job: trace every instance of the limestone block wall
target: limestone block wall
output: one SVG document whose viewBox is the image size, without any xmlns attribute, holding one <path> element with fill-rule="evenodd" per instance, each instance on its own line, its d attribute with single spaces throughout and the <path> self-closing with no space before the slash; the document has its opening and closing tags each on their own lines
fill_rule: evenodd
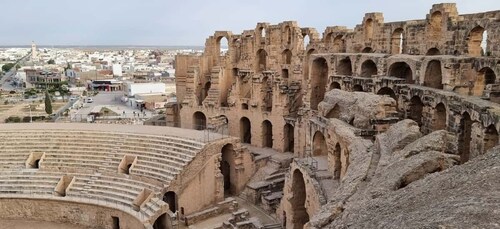
<svg viewBox="0 0 500 229">
<path fill-rule="evenodd" d="M 4 219 L 21 220 L 47 221 L 57 223 L 66 223 L 94 229 L 114 229 L 112 217 L 119 217 L 120 228 L 127 229 L 137 229 L 145 227 L 138 219 L 124 212 L 115 209 L 81 203 L 67 202 L 59 200 L 55 201 L 48 200 L 28 199 L 18 199 L 2 198 L 0 201 L 0 218 Z"/>
</svg>

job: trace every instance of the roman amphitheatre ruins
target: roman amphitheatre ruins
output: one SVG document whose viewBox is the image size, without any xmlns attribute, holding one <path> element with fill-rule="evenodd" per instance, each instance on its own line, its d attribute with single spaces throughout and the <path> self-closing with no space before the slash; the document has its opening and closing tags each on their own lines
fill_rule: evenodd
<svg viewBox="0 0 500 229">
<path fill-rule="evenodd" d="M 500 11 L 460 15 L 455 4 L 434 4 L 424 19 L 386 23 L 382 13 L 367 13 L 354 29 L 338 26 L 328 27 L 321 35 L 313 28 L 301 28 L 297 22 L 288 21 L 277 24 L 258 23 L 255 28 L 237 34 L 227 31 L 218 31 L 206 39 L 205 52 L 200 55 L 180 55 L 176 57 L 177 103 L 167 105 L 166 118 L 170 127 L 93 124 L 2 124 L 0 130 L 0 180 L 0 219 L 49 222 L 81 228 L 131 229 L 204 228 L 500 228 L 500 147 L 498 147 L 500 122 L 500 51 Z M 230 216 L 210 226 L 202 223 L 223 215 Z M 228 44 L 228 52 L 220 52 L 224 39 Z M 251 206 L 260 208 L 261 214 L 253 214 Z M 272 222 L 266 222 L 261 215 L 273 218 Z"/>
</svg>

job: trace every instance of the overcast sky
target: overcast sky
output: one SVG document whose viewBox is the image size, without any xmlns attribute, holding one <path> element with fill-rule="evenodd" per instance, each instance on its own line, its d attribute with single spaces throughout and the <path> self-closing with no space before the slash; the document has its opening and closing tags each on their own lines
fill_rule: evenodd
<svg viewBox="0 0 500 229">
<path fill-rule="evenodd" d="M 2 7 L 0 15 L 0 45 L 29 45 L 32 40 L 41 45 L 203 45 L 206 38 L 216 30 L 229 30 L 239 34 L 244 30 L 255 28 L 256 22 L 269 22 L 273 24 L 288 20 L 296 20 L 301 27 L 315 27 L 321 34 L 327 26 L 342 25 L 351 28 L 360 23 L 365 12 L 384 12 L 385 22 L 424 18 L 433 4 L 443 2 L 438 0 L 268 0 L 86 0 L 82 1 L 72 0 L 0 0 Z M 488 11 L 500 10 L 500 0 L 457 0 L 457 6 L 460 14 Z"/>
</svg>

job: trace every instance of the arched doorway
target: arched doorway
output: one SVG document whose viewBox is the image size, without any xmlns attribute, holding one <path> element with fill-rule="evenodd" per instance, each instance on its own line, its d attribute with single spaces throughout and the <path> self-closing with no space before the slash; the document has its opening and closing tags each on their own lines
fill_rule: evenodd
<svg viewBox="0 0 500 229">
<path fill-rule="evenodd" d="M 336 53 L 341 53 L 345 52 L 345 47 L 343 37 L 342 35 L 339 35 L 335 37 L 333 41 L 333 52 Z"/>
<path fill-rule="evenodd" d="M 193 114 L 193 129 L 198 130 L 205 130 L 206 128 L 207 121 L 206 117 L 203 113 L 198 111 Z"/>
<path fill-rule="evenodd" d="M 318 104 L 324 99 L 324 95 L 326 92 L 326 88 L 328 77 L 328 65 L 326 59 L 322 58 L 318 58 L 313 61 L 312 67 L 311 80 L 311 86 L 312 90 L 311 92 L 310 103 L 311 109 L 316 110 L 318 109 Z"/>
<path fill-rule="evenodd" d="M 163 197 L 163 201 L 169 205 L 169 210 L 173 213 L 175 213 L 177 210 L 177 198 L 176 193 L 172 191 L 169 191 L 165 193 Z"/>
<path fill-rule="evenodd" d="M 284 152 L 294 152 L 294 126 L 288 123 L 284 125 L 284 141 L 285 145 Z"/>
<path fill-rule="evenodd" d="M 164 213 L 156 219 L 153 225 L 153 229 L 165 229 L 169 228 L 168 222 L 167 215 L 168 214 Z"/>
<path fill-rule="evenodd" d="M 498 132 L 495 127 L 495 125 L 489 125 L 486 129 L 484 135 L 484 148 L 483 153 L 485 153 L 489 150 L 497 145 L 499 140 L 499 136 Z"/>
<path fill-rule="evenodd" d="M 438 41 L 441 39 L 443 22 L 442 13 L 439 11 L 437 11 L 433 13 L 432 12 L 431 17 L 429 22 L 428 33 L 428 40 Z"/>
<path fill-rule="evenodd" d="M 304 180 L 303 175 L 297 168 L 293 173 L 292 186 L 292 191 L 291 206 L 293 214 L 292 217 L 293 229 L 303 229 L 304 225 L 309 221 L 309 215 L 307 209 L 305 205 L 306 201 L 306 189 Z"/>
<path fill-rule="evenodd" d="M 355 92 L 363 92 L 364 91 L 362 85 L 357 84 L 353 86 L 352 90 Z"/>
<path fill-rule="evenodd" d="M 242 142 L 244 143 L 251 144 L 251 124 L 250 120 L 246 117 L 242 117 L 240 120 L 240 137 Z"/>
<path fill-rule="evenodd" d="M 326 156 L 328 155 L 328 151 L 325 138 L 323 134 L 320 132 L 318 131 L 314 134 L 313 139 L 312 156 L 316 157 L 317 156 Z"/>
<path fill-rule="evenodd" d="M 391 52 L 393 55 L 396 54 L 401 54 L 403 53 L 404 35 L 404 30 L 401 28 L 399 28 L 395 30 L 394 31 L 391 38 Z"/>
<path fill-rule="evenodd" d="M 341 89 L 341 85 L 337 82 L 332 82 L 330 85 L 329 89 L 331 90 L 336 89 L 342 90 Z"/>
<path fill-rule="evenodd" d="M 352 63 L 350 59 L 348 57 L 341 60 L 340 61 L 337 66 L 337 73 L 338 75 L 347 76 L 352 76 Z"/>
<path fill-rule="evenodd" d="M 201 102 L 203 102 L 206 98 L 207 96 L 208 98 L 208 93 L 211 87 L 211 82 L 206 82 L 204 87 L 203 90 L 203 94 Z"/>
<path fill-rule="evenodd" d="M 413 96 L 410 100 L 409 108 L 407 116 L 411 119 L 418 123 L 419 126 L 422 126 L 422 114 L 424 105 L 421 100 L 420 97 L 416 96 Z"/>
<path fill-rule="evenodd" d="M 223 174 L 223 179 L 224 195 L 227 196 L 234 195 L 236 190 L 234 186 L 231 181 L 232 179 L 232 171 L 234 171 L 234 149 L 232 144 L 226 144 L 221 150 L 221 160 L 220 169 L 222 176 Z"/>
<path fill-rule="evenodd" d="M 263 103 L 261 107 L 262 111 L 267 112 L 272 112 L 273 104 L 273 91 L 271 79 L 270 81 L 268 77 L 264 77 L 262 81 L 262 96 L 261 100 Z"/>
<path fill-rule="evenodd" d="M 434 112 L 433 131 L 441 130 L 445 130 L 447 126 L 447 113 L 445 105 L 443 103 L 440 103 L 435 107 Z"/>
<path fill-rule="evenodd" d="M 262 122 L 262 147 L 267 148 L 272 148 L 273 146 L 273 137 L 272 124 L 270 121 L 266 120 Z"/>
<path fill-rule="evenodd" d="M 360 76 L 370 78 L 368 77 L 376 76 L 378 71 L 377 68 L 376 64 L 371 60 L 366 60 L 366 61 L 362 63 L 361 68 L 361 72 Z"/>
<path fill-rule="evenodd" d="M 229 49 L 229 45 L 228 40 L 225 36 L 222 36 L 217 39 L 217 44 L 216 48 L 220 56 L 224 56 L 228 53 Z M 221 60 L 220 58 L 219 61 Z"/>
<path fill-rule="evenodd" d="M 413 73 L 411 68 L 407 63 L 403 62 L 396 62 L 389 67 L 389 71 L 388 75 L 392 77 L 396 77 L 398 78 L 405 79 L 407 84 L 413 84 L 414 82 L 413 77 Z"/>
<path fill-rule="evenodd" d="M 484 55 L 483 50 L 481 46 L 481 44 L 483 40 L 484 28 L 480 26 L 477 26 L 470 31 L 468 38 L 468 50 L 469 56 L 475 57 L 479 57 L 483 55 Z"/>
<path fill-rule="evenodd" d="M 464 163 L 468 161 L 470 157 L 470 145 L 471 137 L 472 123 L 473 123 L 470 116 L 468 112 L 464 112 L 461 119 L 460 124 L 460 132 L 459 137 L 458 148 L 460 153 L 461 163 Z"/>
<path fill-rule="evenodd" d="M 370 47 L 366 47 L 360 52 L 365 53 L 372 53 L 373 51 L 374 50 Z"/>
<path fill-rule="evenodd" d="M 441 54 L 441 53 L 439 49 L 435 48 L 432 48 L 428 50 L 426 54 L 428 56 L 442 55 Z"/>
<path fill-rule="evenodd" d="M 474 87 L 472 93 L 475 96 L 482 96 L 486 87 L 486 85 L 490 84 L 494 84 L 496 80 L 496 76 L 494 72 L 491 68 L 487 67 L 483 67 L 477 74 L 476 80 L 474 82 Z"/>
<path fill-rule="evenodd" d="M 308 49 L 306 56 L 304 60 L 303 70 L 304 74 L 304 80 L 308 80 L 309 78 L 309 64 L 310 56 L 315 53 L 316 53 L 316 50 L 314 49 L 310 49 L 309 51 Z"/>
<path fill-rule="evenodd" d="M 365 21 L 364 29 L 365 41 L 366 42 L 371 42 L 371 41 L 373 37 L 373 20 L 370 18 Z"/>
<path fill-rule="evenodd" d="M 342 150 L 340 145 L 338 142 L 335 146 L 333 157 L 334 159 L 333 163 L 334 172 L 333 170 L 334 178 L 334 179 L 339 180 L 341 177 L 341 154 Z"/>
<path fill-rule="evenodd" d="M 283 63 L 288 65 L 292 63 L 292 53 L 289 49 L 285 49 L 282 54 L 282 61 Z"/>
<path fill-rule="evenodd" d="M 424 86 L 425 86 L 437 89 L 443 89 L 442 79 L 442 75 L 441 62 L 438 60 L 433 60 L 428 63 L 425 74 L 424 82 Z"/>
<path fill-rule="evenodd" d="M 395 91 L 388 87 L 384 87 L 380 89 L 377 93 L 379 95 L 387 95 L 392 98 L 396 101 L 397 101 L 397 98 L 395 93 Z"/>
<path fill-rule="evenodd" d="M 266 71 L 267 67 L 267 52 L 263 49 L 259 49 L 257 52 L 257 72 L 259 73 L 263 71 Z"/>
</svg>

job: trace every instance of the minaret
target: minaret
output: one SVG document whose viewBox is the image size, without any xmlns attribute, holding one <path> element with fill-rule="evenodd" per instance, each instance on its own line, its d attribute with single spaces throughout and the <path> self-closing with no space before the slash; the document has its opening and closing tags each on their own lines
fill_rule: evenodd
<svg viewBox="0 0 500 229">
<path fill-rule="evenodd" d="M 35 45 L 34 41 L 32 41 L 31 54 L 31 59 L 33 60 L 37 60 L 38 56 L 36 44 Z"/>
</svg>

